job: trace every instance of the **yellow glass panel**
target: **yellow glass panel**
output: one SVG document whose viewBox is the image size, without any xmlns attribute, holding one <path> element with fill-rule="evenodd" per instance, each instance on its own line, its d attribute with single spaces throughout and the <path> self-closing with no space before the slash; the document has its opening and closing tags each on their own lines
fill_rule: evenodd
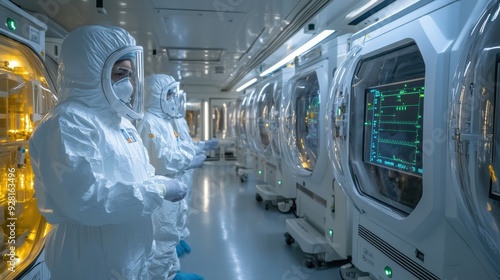
<svg viewBox="0 0 500 280">
<path fill-rule="evenodd" d="M 31 166 L 28 147 L 30 135 L 36 125 L 55 104 L 57 100 L 50 90 L 46 78 L 47 74 L 40 59 L 27 47 L 0 35 L 0 256 L 0 279 L 15 279 L 33 262 L 42 250 L 44 243 L 44 238 L 48 231 L 49 226 L 39 212 L 37 206 L 34 188 L 34 176 Z"/>
</svg>

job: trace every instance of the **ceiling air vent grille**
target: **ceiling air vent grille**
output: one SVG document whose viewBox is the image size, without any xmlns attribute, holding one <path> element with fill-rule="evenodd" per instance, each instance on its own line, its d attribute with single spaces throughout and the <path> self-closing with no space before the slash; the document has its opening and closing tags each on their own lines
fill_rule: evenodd
<svg viewBox="0 0 500 280">
<path fill-rule="evenodd" d="M 224 74 L 224 66 L 215 66 L 215 74 Z"/>
<path fill-rule="evenodd" d="M 439 280 L 440 278 L 435 275 L 396 249 L 376 235 L 361 225 L 359 225 L 358 230 L 358 235 L 384 254 L 396 263 L 419 279 Z"/>
</svg>

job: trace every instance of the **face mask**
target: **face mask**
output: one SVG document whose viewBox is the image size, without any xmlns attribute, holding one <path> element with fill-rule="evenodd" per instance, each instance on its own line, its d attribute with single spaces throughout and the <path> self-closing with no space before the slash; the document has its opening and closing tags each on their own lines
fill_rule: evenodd
<svg viewBox="0 0 500 280">
<path fill-rule="evenodd" d="M 124 103 L 128 103 L 133 92 L 133 86 L 130 80 L 130 78 L 123 78 L 112 85 L 113 90 L 118 98 Z"/>
<path fill-rule="evenodd" d="M 164 100 L 164 105 L 166 106 L 162 106 L 162 109 L 164 112 L 165 113 L 171 117 L 174 117 L 177 110 L 176 111 L 177 106 L 175 100 L 172 98 L 165 101 Z"/>
</svg>

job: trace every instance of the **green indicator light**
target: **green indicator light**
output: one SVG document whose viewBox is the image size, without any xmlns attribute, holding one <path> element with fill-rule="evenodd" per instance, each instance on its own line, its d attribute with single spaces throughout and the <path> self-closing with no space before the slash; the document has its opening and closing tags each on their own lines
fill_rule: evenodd
<svg viewBox="0 0 500 280">
<path fill-rule="evenodd" d="M 278 184 L 281 185 L 282 183 L 282 181 L 280 180 L 278 180 Z"/>
<path fill-rule="evenodd" d="M 10 30 L 15 31 L 16 29 L 16 22 L 11 18 L 7 18 L 7 26 Z"/>
<path fill-rule="evenodd" d="M 329 231 L 329 236 L 332 237 L 333 237 L 333 231 L 331 228 Z"/>
<path fill-rule="evenodd" d="M 263 173 L 262 172 L 260 169 L 258 172 L 259 175 Z"/>
<path fill-rule="evenodd" d="M 384 271 L 387 277 L 392 278 L 392 269 L 388 266 L 387 265 L 384 269 Z"/>
</svg>

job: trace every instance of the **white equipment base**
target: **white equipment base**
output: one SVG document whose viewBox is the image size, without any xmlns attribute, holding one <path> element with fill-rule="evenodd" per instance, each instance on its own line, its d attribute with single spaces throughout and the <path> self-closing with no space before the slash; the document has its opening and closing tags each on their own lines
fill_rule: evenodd
<svg viewBox="0 0 500 280">
<path fill-rule="evenodd" d="M 328 243 L 325 237 L 308 223 L 305 219 L 301 218 L 295 219 L 286 219 L 286 229 L 287 233 L 291 235 L 294 240 L 294 242 L 298 244 L 304 253 L 309 254 L 317 255 L 325 261 L 325 262 L 329 262 L 343 259 L 338 255 Z"/>
<path fill-rule="evenodd" d="M 252 173 L 252 169 L 248 168 L 238 167 L 237 165 L 237 173 L 239 176 L 248 175 L 251 171 Z"/>
<path fill-rule="evenodd" d="M 257 192 L 262 198 L 265 201 L 274 201 L 283 200 L 284 198 L 276 193 L 274 187 L 268 184 L 257 184 L 256 186 Z"/>
</svg>

